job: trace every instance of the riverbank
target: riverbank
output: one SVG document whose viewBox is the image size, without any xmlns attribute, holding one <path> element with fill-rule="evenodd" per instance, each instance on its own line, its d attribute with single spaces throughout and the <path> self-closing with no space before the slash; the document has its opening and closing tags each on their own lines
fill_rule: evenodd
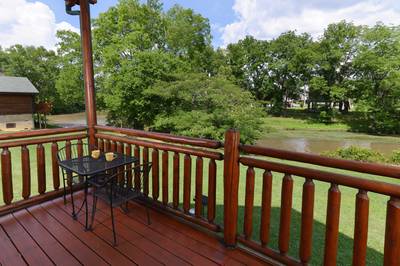
<svg viewBox="0 0 400 266">
<path fill-rule="evenodd" d="M 264 133 L 256 144 L 277 148 L 295 151 L 315 153 L 319 154 L 336 150 L 340 148 L 355 146 L 366 148 L 379 152 L 385 155 L 389 155 L 395 150 L 400 150 L 400 136 L 381 136 L 350 132 L 350 128 L 347 124 L 339 122 L 327 125 L 325 124 L 314 122 L 310 119 L 290 117 L 278 117 L 268 116 L 264 118 Z"/>
</svg>

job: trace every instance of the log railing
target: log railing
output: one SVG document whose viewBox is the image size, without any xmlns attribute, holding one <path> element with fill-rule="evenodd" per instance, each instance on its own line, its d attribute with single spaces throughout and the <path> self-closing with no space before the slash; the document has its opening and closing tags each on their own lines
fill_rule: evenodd
<svg viewBox="0 0 400 266">
<path fill-rule="evenodd" d="M 220 142 L 211 140 L 185 137 L 180 137 L 167 134 L 102 126 L 96 126 L 97 134 L 95 135 L 99 146 L 102 151 L 118 151 L 133 154 L 143 163 L 152 162 L 152 168 L 151 173 L 144 173 L 143 185 L 138 178 L 133 177 L 133 185 L 142 189 L 151 200 L 150 204 L 172 214 L 188 220 L 213 231 L 220 231 L 220 226 L 215 222 L 216 214 L 217 170 L 217 162 L 223 160 L 223 154 L 218 149 L 223 146 Z M 203 195 L 207 198 L 207 206 L 203 206 Z M 207 190 L 203 187 L 207 184 Z M 207 212 L 203 212 L 205 208 Z"/>
<path fill-rule="evenodd" d="M 58 129 L 49 129 L 33 131 L 13 133 L 0 134 L 1 164 L 1 188 L 3 204 L 0 204 L 0 215 L 43 201 L 56 197 L 61 195 L 59 169 L 56 156 L 60 145 L 67 145 L 73 142 L 82 143 L 87 136 L 85 127 L 74 127 L 76 128 Z M 17 187 L 17 183 L 22 183 L 22 188 Z M 33 187 L 38 188 L 33 191 Z M 48 185 L 52 182 L 52 186 Z"/>
<path fill-rule="evenodd" d="M 286 265 L 308 265 L 312 259 L 316 206 L 322 206 L 316 201 L 326 200 L 326 210 L 323 237 L 321 245 L 321 265 L 336 265 L 339 252 L 340 213 L 344 199 L 349 197 L 348 190 L 354 190 L 355 222 L 352 247 L 353 265 L 365 265 L 367 258 L 368 229 L 370 217 L 370 206 L 378 195 L 386 200 L 386 221 L 383 250 L 384 265 L 398 265 L 400 250 L 400 185 L 396 184 L 400 176 L 400 167 L 335 159 L 321 156 L 248 145 L 241 145 L 239 132 L 232 130 L 227 131 L 224 144 L 211 140 L 175 136 L 167 134 L 102 126 L 95 126 L 97 146 L 103 151 L 117 151 L 132 155 L 140 159 L 141 163 L 152 162 L 152 171 L 144 174 L 143 184 L 139 176 L 133 175 L 130 181 L 133 186 L 141 188 L 148 199 L 142 202 L 174 216 L 182 218 L 215 232 L 223 231 L 225 245 L 233 247 L 242 246 L 276 260 Z M 60 178 L 56 155 L 59 148 L 72 142 L 83 143 L 87 137 L 85 128 L 53 129 L 0 135 L 1 163 L 1 188 L 3 204 L 0 208 L 1 215 L 62 195 L 60 188 Z M 299 224 L 300 234 L 295 240 L 291 234 L 292 230 L 298 224 L 293 224 L 295 198 L 300 181 L 302 187 Z M 223 223 L 220 222 L 217 200 L 218 192 L 224 191 L 223 210 Z M 276 199 L 274 187 L 279 184 L 279 212 L 276 218 L 272 215 Z M 370 174 L 380 176 L 374 179 L 360 178 L 349 172 Z M 325 189 L 324 199 L 316 198 L 317 189 Z M 14 185 L 19 177 L 23 186 L 19 189 Z M 260 189 L 261 202 L 255 202 L 256 194 Z M 260 205 L 259 216 L 254 215 L 256 205 Z M 296 241 L 297 252 L 293 253 L 292 241 Z M 395 182 L 382 182 L 384 178 L 391 179 Z M 243 214 L 238 210 L 243 203 Z M 277 228 L 271 227 L 278 219 Z M 223 183 L 218 179 L 223 173 Z M 272 236 L 276 232 L 276 242 Z"/>
<path fill-rule="evenodd" d="M 330 185 L 327 193 L 327 207 L 325 229 L 325 242 L 322 248 L 324 254 L 323 261 L 324 265 L 333 265 L 337 264 L 341 197 L 343 188 L 351 188 L 357 191 L 354 196 L 355 204 L 355 221 L 353 243 L 353 265 L 365 265 L 367 256 L 368 225 L 369 217 L 369 194 L 374 193 L 387 197 L 387 210 L 384 252 L 384 265 L 398 265 L 399 261 L 398 255 L 400 251 L 400 185 L 380 181 L 361 178 L 345 174 L 334 173 L 328 170 L 320 170 L 321 166 L 378 175 L 398 179 L 400 175 L 399 167 L 334 159 L 320 156 L 248 145 L 239 145 L 238 149 L 244 154 L 238 159 L 238 164 L 247 168 L 245 176 L 245 187 L 244 216 L 238 219 L 243 219 L 243 234 L 240 228 L 235 231 L 239 243 L 287 265 L 304 265 L 310 263 L 312 252 L 315 197 L 315 181 L 319 181 Z M 288 256 L 291 228 L 296 225 L 291 223 L 291 219 L 293 199 L 294 180 L 303 179 L 301 206 L 300 235 L 298 242 L 298 256 Z M 279 175 L 283 176 L 281 183 L 279 227 L 277 249 L 271 248 L 270 237 L 272 182 Z M 262 185 L 261 210 L 258 236 L 253 236 L 253 220 L 255 179 L 261 178 Z M 260 177 L 255 174 L 256 168 L 262 170 Z M 290 161 L 305 163 L 294 165 Z"/>
</svg>

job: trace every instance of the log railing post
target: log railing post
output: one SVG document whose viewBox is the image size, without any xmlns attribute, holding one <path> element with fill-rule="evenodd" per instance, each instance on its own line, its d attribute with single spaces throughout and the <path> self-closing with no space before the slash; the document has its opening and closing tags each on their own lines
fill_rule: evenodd
<svg viewBox="0 0 400 266">
<path fill-rule="evenodd" d="M 84 77 L 85 91 L 85 103 L 87 120 L 89 140 L 90 147 L 94 147 L 96 143 L 95 134 L 95 127 L 97 123 L 95 94 L 93 62 L 92 49 L 91 25 L 90 16 L 90 9 L 89 0 L 80 0 L 80 22 L 81 34 L 82 48 Z"/>
<path fill-rule="evenodd" d="M 239 155 L 240 133 L 237 131 L 232 129 L 227 131 L 225 135 L 224 156 L 224 241 L 226 246 L 233 247 L 236 245 L 237 224 L 238 212 L 238 199 L 239 177 Z"/>
</svg>

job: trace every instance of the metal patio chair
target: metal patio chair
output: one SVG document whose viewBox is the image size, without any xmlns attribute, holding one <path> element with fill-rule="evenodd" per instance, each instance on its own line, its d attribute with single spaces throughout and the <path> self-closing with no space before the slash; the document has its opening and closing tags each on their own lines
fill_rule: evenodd
<svg viewBox="0 0 400 266">
<path fill-rule="evenodd" d="M 126 212 L 128 211 L 128 201 L 138 198 L 146 198 L 147 196 L 142 193 L 141 186 L 137 187 L 132 187 L 132 181 L 135 177 L 140 179 L 140 184 L 143 184 L 143 179 L 144 173 L 149 173 L 152 166 L 151 162 L 146 164 L 131 166 L 127 166 L 126 170 L 117 172 L 109 176 L 103 175 L 95 176 L 88 180 L 88 182 L 93 188 L 93 198 L 91 222 L 89 228 L 91 231 L 93 224 L 97 207 L 97 200 L 99 198 L 105 202 L 110 206 L 113 234 L 113 244 L 117 245 L 113 208 L 120 207 Z M 147 221 L 150 226 L 150 215 L 147 205 L 146 207 Z"/>
</svg>

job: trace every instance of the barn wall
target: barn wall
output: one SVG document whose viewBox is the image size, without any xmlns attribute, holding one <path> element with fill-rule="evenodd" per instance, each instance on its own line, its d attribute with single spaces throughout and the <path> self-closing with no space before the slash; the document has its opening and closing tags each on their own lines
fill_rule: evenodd
<svg viewBox="0 0 400 266">
<path fill-rule="evenodd" d="M 20 114 L 16 115 L 0 115 L 0 131 L 16 131 L 29 130 L 34 128 L 33 118 L 32 114 Z M 16 126 L 14 127 L 13 123 Z"/>
<path fill-rule="evenodd" d="M 0 95 L 0 115 L 22 114 L 32 114 L 33 112 L 33 96 L 31 95 L 10 95 L 6 94 L 8 95 Z"/>
</svg>

